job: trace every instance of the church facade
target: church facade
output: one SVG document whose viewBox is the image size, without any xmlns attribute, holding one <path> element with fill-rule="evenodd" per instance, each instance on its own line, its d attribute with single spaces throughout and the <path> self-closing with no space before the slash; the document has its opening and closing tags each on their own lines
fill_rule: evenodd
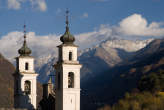
<svg viewBox="0 0 164 110">
<path fill-rule="evenodd" d="M 28 47 L 26 41 L 26 32 L 24 32 L 24 41 L 23 46 L 18 50 L 18 54 L 19 52 L 20 56 L 16 57 L 16 72 L 13 74 L 14 78 L 14 108 L 20 108 L 24 109 L 25 108 L 31 110 L 36 109 L 37 107 L 36 99 L 37 95 L 36 89 L 37 87 L 37 78 L 38 74 L 34 72 L 34 59 L 31 55 L 30 57 L 31 51 Z M 24 27 L 25 29 L 25 26 Z"/>
<path fill-rule="evenodd" d="M 79 47 L 74 44 L 75 39 L 73 35 L 71 35 L 68 25 L 68 17 L 67 15 L 66 26 L 66 30 L 63 36 L 60 37 L 62 44 L 58 46 L 58 60 L 56 64 L 54 66 L 56 70 L 56 77 L 55 84 L 56 84 L 55 88 L 56 98 L 55 109 L 58 110 L 80 110 L 80 71 L 81 65 L 77 59 L 77 48 Z"/>
<path fill-rule="evenodd" d="M 60 37 L 61 43 L 62 41 L 61 45 L 57 46 L 58 48 L 58 61 L 53 66 L 56 71 L 55 76 L 55 83 L 53 82 L 51 76 L 50 78 L 48 82 L 48 83 L 43 85 L 43 98 L 40 102 L 38 106 L 37 105 L 37 94 L 36 90 L 37 86 L 37 78 L 38 74 L 34 72 L 34 59 L 31 55 L 30 57 L 31 51 L 28 47 L 26 41 L 26 31 L 24 31 L 24 42 L 22 47 L 17 52 L 21 55 L 18 57 L 16 57 L 16 72 L 13 74 L 14 78 L 14 108 L 21 108 L 31 110 L 39 109 L 40 110 L 80 110 L 80 69 L 82 66 L 77 59 L 77 50 L 78 46 L 74 44 L 75 38 L 70 32 L 69 29 L 68 15 L 68 11 L 67 10 L 66 23 L 66 30 L 64 34 Z"/>
</svg>

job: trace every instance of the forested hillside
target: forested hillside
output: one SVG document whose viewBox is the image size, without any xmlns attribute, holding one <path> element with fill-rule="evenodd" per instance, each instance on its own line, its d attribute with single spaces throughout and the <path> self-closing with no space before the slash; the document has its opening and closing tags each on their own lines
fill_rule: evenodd
<svg viewBox="0 0 164 110">
<path fill-rule="evenodd" d="M 159 70 L 161 71 L 154 72 L 147 75 L 143 75 L 139 81 L 138 83 L 138 87 L 133 91 L 130 93 L 126 93 L 125 96 L 112 106 L 106 105 L 105 105 L 97 110 L 164 110 L 164 76 L 164 70 Z"/>
</svg>

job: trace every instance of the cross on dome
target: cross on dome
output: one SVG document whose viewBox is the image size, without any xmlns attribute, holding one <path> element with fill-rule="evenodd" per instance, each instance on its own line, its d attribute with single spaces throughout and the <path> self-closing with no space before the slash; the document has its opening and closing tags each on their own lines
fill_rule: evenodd
<svg viewBox="0 0 164 110">
<path fill-rule="evenodd" d="M 66 25 L 68 28 L 69 22 L 68 18 L 69 14 L 69 10 L 67 8 L 66 13 Z"/>
</svg>

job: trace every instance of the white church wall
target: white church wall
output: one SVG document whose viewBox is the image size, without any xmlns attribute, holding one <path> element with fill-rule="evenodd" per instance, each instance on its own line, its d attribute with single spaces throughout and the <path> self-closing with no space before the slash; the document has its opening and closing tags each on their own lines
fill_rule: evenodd
<svg viewBox="0 0 164 110">
<path fill-rule="evenodd" d="M 15 97 L 15 101 L 16 101 L 15 105 L 17 105 L 14 107 L 19 108 L 32 108 L 36 109 L 37 107 L 36 101 L 37 93 L 36 91 L 37 87 L 37 78 L 38 74 L 36 72 L 35 74 L 34 67 L 34 58 L 29 56 L 19 56 L 21 57 L 17 57 L 19 58 L 17 59 L 19 63 L 17 64 L 19 65 L 17 69 L 19 69 L 19 71 L 17 71 L 19 75 L 15 79 L 19 80 L 18 83 L 19 81 L 20 88 L 18 96 Z M 30 94 L 25 94 L 25 81 L 30 81 L 31 85 L 30 92 Z M 26 68 L 25 64 L 28 63 L 28 67 L 27 71 Z"/>
<path fill-rule="evenodd" d="M 36 102 L 37 92 L 36 94 L 37 85 L 36 87 L 37 83 L 36 85 L 37 81 L 36 83 L 37 78 L 37 74 L 23 74 L 23 76 L 21 80 L 21 87 L 22 91 L 26 91 L 24 89 L 25 81 L 30 81 L 31 83 L 31 92 L 29 96 L 28 94 L 30 101 L 30 102 L 34 107 L 35 109 L 36 107 Z M 22 102 L 23 105 L 26 105 L 26 101 L 25 103 Z M 23 99 L 20 100 L 24 100 L 24 98 L 25 97 L 22 97 Z"/>
<path fill-rule="evenodd" d="M 80 87 L 80 71 L 81 65 L 68 65 L 64 64 L 66 65 L 63 64 L 63 76 L 64 74 L 63 79 L 63 88 L 68 88 L 68 74 L 69 72 L 73 72 L 74 74 L 74 88 L 75 88 L 79 89 Z"/>
<path fill-rule="evenodd" d="M 77 90 L 73 89 L 75 90 L 67 89 L 68 90 L 64 89 L 63 94 L 63 110 L 80 110 L 80 89 L 75 89 Z"/>
<path fill-rule="evenodd" d="M 80 71 L 81 65 L 79 64 L 73 64 L 75 65 L 67 64 L 63 64 L 62 66 L 62 70 L 58 70 L 63 73 L 60 74 L 62 79 L 61 78 L 61 83 L 62 85 L 59 92 L 60 92 L 60 94 L 56 93 L 57 97 L 59 98 L 56 99 L 58 103 L 55 103 L 60 107 L 60 106 L 64 108 L 61 108 L 63 109 L 59 108 L 59 110 L 80 110 Z M 73 72 L 74 74 L 74 88 L 68 88 L 68 74 L 69 72 Z M 59 103 L 60 101 L 62 105 L 58 105 Z M 60 96 L 57 95 L 62 95 Z"/>
<path fill-rule="evenodd" d="M 62 58 L 65 62 L 65 60 L 68 61 L 69 59 L 69 52 L 72 52 L 72 61 L 77 61 L 77 47 L 73 46 L 63 46 L 62 49 L 63 47 L 62 51 L 63 55 L 62 53 L 63 58 Z"/>
<path fill-rule="evenodd" d="M 21 57 L 19 59 L 19 71 L 22 72 L 29 72 L 34 73 L 34 64 L 33 61 L 34 63 L 34 58 L 30 57 L 25 57 L 27 58 Z M 29 66 L 27 71 L 26 69 L 25 71 L 25 63 L 28 63 L 28 67 Z"/>
</svg>

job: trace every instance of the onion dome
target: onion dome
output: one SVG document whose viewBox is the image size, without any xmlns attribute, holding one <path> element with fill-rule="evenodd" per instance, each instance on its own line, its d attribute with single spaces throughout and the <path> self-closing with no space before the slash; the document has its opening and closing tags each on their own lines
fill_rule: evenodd
<svg viewBox="0 0 164 110">
<path fill-rule="evenodd" d="M 68 23 L 69 25 L 68 16 L 69 11 L 66 11 L 66 15 L 67 13 L 66 18 L 66 30 L 64 34 L 64 36 L 63 34 L 60 38 L 61 42 L 63 42 L 63 44 L 73 44 L 73 43 L 75 40 L 74 36 L 70 33 Z"/>
<path fill-rule="evenodd" d="M 22 47 L 18 50 L 18 52 L 20 55 L 21 56 L 29 56 L 31 53 L 30 47 L 29 49 L 27 45 L 25 40 L 24 43 Z"/>
<path fill-rule="evenodd" d="M 26 25 L 24 25 L 24 41 L 23 45 L 18 51 L 18 52 L 20 55 L 21 56 L 29 56 L 30 55 L 32 51 L 31 52 L 30 48 L 28 48 L 26 41 L 26 30 L 25 29 Z"/>
<path fill-rule="evenodd" d="M 72 44 L 75 40 L 74 36 L 70 34 L 72 33 L 69 32 L 69 27 L 66 27 L 66 31 L 63 36 L 60 37 L 60 39 L 63 43 L 64 44 Z"/>
</svg>

